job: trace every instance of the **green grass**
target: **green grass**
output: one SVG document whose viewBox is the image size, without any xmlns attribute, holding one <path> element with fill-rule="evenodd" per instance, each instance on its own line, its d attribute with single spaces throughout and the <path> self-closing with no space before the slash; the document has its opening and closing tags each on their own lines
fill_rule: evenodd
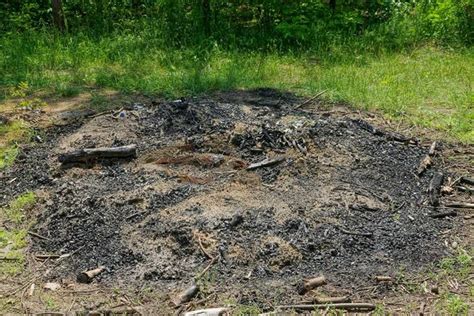
<svg viewBox="0 0 474 316">
<path fill-rule="evenodd" d="M 24 222 L 25 212 L 35 204 L 36 200 L 36 195 L 32 192 L 27 192 L 20 195 L 9 203 L 7 207 L 0 209 L 0 248 L 2 252 L 1 256 L 6 258 L 9 260 L 0 260 L 0 275 L 15 275 L 23 271 L 25 259 L 23 251 L 27 244 L 26 240 L 27 232 L 27 223 Z M 7 228 L 2 224 L 8 221 L 12 222 L 13 226 L 11 225 Z"/>
<path fill-rule="evenodd" d="M 12 201 L 10 203 L 8 207 L 2 209 L 2 216 L 11 221 L 19 225 L 23 220 L 25 215 L 24 212 L 35 204 L 36 200 L 36 195 L 32 192 L 27 192 L 22 194 Z"/>
<path fill-rule="evenodd" d="M 0 125 L 0 170 L 13 164 L 19 152 L 17 147 L 17 143 L 26 141 L 30 135 L 30 131 L 27 123 L 21 120 L 16 120 L 4 125 Z"/>
<path fill-rule="evenodd" d="M 211 48 L 172 50 L 159 46 L 158 41 L 139 35 L 120 35 L 93 40 L 83 35 L 58 37 L 40 33 L 0 38 L 0 86 L 4 98 L 10 97 L 10 91 L 21 83 L 26 84 L 30 92 L 43 91 L 60 96 L 73 96 L 85 89 L 96 88 L 112 89 L 127 93 L 138 93 L 172 97 L 238 88 L 271 87 L 288 90 L 303 95 L 310 96 L 322 90 L 329 90 L 324 96 L 331 100 L 348 102 L 358 108 L 383 111 L 390 118 L 401 119 L 416 125 L 438 129 L 466 143 L 474 143 L 474 48 L 464 48 L 453 50 L 427 46 L 400 52 L 386 52 L 383 48 L 362 50 L 363 45 L 334 45 L 323 51 L 281 54 L 222 50 L 217 45 Z M 103 100 L 96 99 L 100 105 Z"/>
</svg>

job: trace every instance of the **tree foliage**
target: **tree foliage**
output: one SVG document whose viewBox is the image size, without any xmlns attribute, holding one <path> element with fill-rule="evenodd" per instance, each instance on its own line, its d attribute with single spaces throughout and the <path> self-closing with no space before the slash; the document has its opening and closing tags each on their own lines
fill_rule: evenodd
<svg viewBox="0 0 474 316">
<path fill-rule="evenodd" d="M 69 34 L 83 33 L 99 35 L 146 30 L 156 38 L 174 46 L 199 44 L 205 41 L 212 41 L 226 45 L 235 45 L 239 47 L 261 47 L 265 48 L 304 47 L 342 40 L 349 36 L 375 36 L 379 40 L 385 40 L 402 43 L 427 39 L 446 43 L 459 42 L 472 44 L 474 36 L 474 0 L 301 0 L 295 1 L 281 0 L 85 0 L 63 0 L 63 10 Z M 49 29 L 54 28 L 52 3 L 58 1 L 44 0 L 11 0 L 0 3 L 0 29 L 3 33 L 8 34 L 36 29 Z"/>
</svg>

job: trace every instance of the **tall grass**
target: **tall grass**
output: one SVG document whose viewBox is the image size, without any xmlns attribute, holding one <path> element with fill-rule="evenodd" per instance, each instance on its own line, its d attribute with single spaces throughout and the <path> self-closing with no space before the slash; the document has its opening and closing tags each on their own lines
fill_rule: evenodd
<svg viewBox="0 0 474 316">
<path fill-rule="evenodd" d="M 43 33 L 24 34 L 18 36 L 0 38 L 0 85 L 3 89 L 3 98 L 7 97 L 10 88 L 25 81 L 34 92 L 40 89 L 57 95 L 70 96 L 86 88 L 110 88 L 126 93 L 134 92 L 172 97 L 238 88 L 271 87 L 289 90 L 304 95 L 311 95 L 323 89 L 328 89 L 327 97 L 333 100 L 346 101 L 359 108 L 378 109 L 392 117 L 401 117 L 413 123 L 444 130 L 461 140 L 470 143 L 474 143 L 474 86 L 474 50 L 469 48 L 452 50 L 427 46 L 396 52 L 385 51 L 383 46 L 360 42 L 345 42 L 303 52 L 269 53 L 221 49 L 217 44 L 201 48 L 171 49 L 143 34 L 134 35 L 130 34 L 112 36 L 93 39 L 85 35 L 60 36 Z"/>
</svg>

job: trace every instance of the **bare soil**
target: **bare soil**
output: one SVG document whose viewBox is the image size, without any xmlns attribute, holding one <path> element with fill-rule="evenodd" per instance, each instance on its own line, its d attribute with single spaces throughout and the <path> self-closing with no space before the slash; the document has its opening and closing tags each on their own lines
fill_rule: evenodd
<svg viewBox="0 0 474 316">
<path fill-rule="evenodd" d="M 184 289 L 196 280 L 201 289 L 195 300 L 205 299 L 214 294 L 216 304 L 227 301 L 269 309 L 276 305 L 300 302 L 309 298 L 298 293 L 298 285 L 303 278 L 323 274 L 329 282 L 321 290 L 327 295 L 347 295 L 356 300 L 379 300 L 387 295 L 390 285 L 376 285 L 375 275 L 396 276 L 401 270 L 414 275 L 443 257 L 451 255 L 442 233 L 458 230 L 463 216 L 435 218 L 429 216 L 444 211 L 431 205 L 427 190 L 434 174 L 442 171 L 446 183 L 454 175 L 452 170 L 446 169 L 440 155 L 435 155 L 434 164 L 418 177 L 416 168 L 428 151 L 429 144 L 394 132 L 378 123 L 368 123 L 372 118 L 366 114 L 317 103 L 297 109 L 302 100 L 290 94 L 268 89 L 251 91 L 236 91 L 205 97 L 134 104 L 114 113 L 92 117 L 88 111 L 69 113 L 74 119 L 44 130 L 44 142 L 22 147 L 21 159 L 0 177 L 1 196 L 4 202 L 29 189 L 40 193 L 36 224 L 30 229 L 46 239 L 32 238 L 29 254 L 73 254 L 59 263 L 50 262 L 51 269 L 46 280 L 74 284 L 77 273 L 103 265 L 107 269 L 93 281 L 100 286 L 133 288 L 137 291 L 149 289 L 157 294 L 159 304 L 171 310 L 168 294 Z M 57 159 L 59 154 L 75 149 L 118 146 L 135 144 L 139 147 L 137 160 L 93 161 L 85 165 L 61 166 Z M 279 157 L 281 162 L 247 171 L 248 165 Z M 438 153 L 445 149 L 443 144 L 438 144 Z"/>
</svg>

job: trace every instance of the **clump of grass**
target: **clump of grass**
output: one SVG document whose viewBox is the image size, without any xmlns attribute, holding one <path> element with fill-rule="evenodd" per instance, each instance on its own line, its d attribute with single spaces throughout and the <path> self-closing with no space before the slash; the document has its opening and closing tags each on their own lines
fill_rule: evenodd
<svg viewBox="0 0 474 316">
<path fill-rule="evenodd" d="M 444 272 L 445 274 L 459 277 L 460 278 L 466 278 L 472 271 L 473 266 L 474 262 L 472 257 L 466 249 L 459 248 L 457 254 L 446 258 L 442 259 L 440 263 L 440 267 Z"/>
<path fill-rule="evenodd" d="M 31 132 L 27 123 L 21 120 L 11 121 L 7 124 L 0 125 L 0 170 L 7 167 L 12 165 L 16 158 L 19 152 L 17 147 L 17 143 L 25 141 L 31 136 Z"/>
<path fill-rule="evenodd" d="M 0 230 L 0 248 L 5 252 L 1 255 L 9 260 L 0 260 L 0 275 L 14 275 L 19 273 L 23 270 L 25 260 L 23 250 L 26 247 L 27 225 L 24 221 L 25 211 L 32 207 L 36 201 L 36 194 L 32 192 L 27 192 L 20 195 L 9 203 L 7 207 L 0 209 L 0 224 L 2 224 Z M 14 225 L 13 227 L 8 229 L 3 227 L 4 221 L 11 221 Z"/>
<path fill-rule="evenodd" d="M 10 202 L 9 206 L 3 209 L 2 215 L 5 215 L 7 219 L 17 224 L 22 222 L 25 215 L 23 212 L 34 205 L 36 201 L 36 197 L 35 193 L 31 192 L 27 192 L 22 194 L 15 199 L 11 202 Z"/>
<path fill-rule="evenodd" d="M 458 315 L 460 316 L 469 314 L 469 304 L 462 299 L 458 294 L 447 293 L 438 301 L 437 306 L 438 311 L 445 311 L 447 315 Z"/>
<path fill-rule="evenodd" d="M 0 228 L 0 248 L 4 250 L 4 254 L 1 256 L 8 260 L 0 260 L 0 275 L 16 275 L 22 271 L 25 258 L 23 252 L 24 247 L 26 247 L 26 239 L 27 231 L 24 229 L 14 229 L 8 232 L 5 228 Z"/>
</svg>

